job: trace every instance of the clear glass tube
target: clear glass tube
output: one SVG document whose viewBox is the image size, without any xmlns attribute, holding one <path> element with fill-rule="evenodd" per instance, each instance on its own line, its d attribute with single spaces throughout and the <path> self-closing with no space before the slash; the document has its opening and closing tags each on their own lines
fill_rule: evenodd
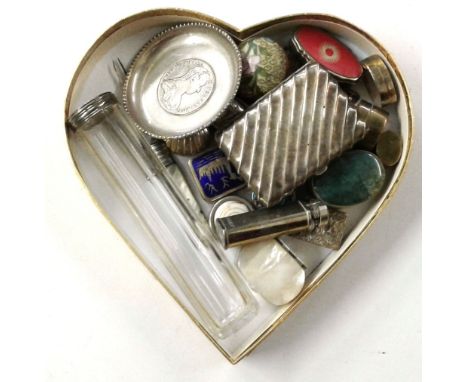
<svg viewBox="0 0 468 382">
<path fill-rule="evenodd" d="M 129 210 L 138 218 L 142 228 L 155 244 L 155 250 L 169 273 L 176 282 L 208 330 L 222 339 L 239 328 L 256 313 L 256 303 L 248 287 L 234 267 L 225 259 L 223 250 L 213 235 L 202 215 L 190 207 L 167 169 L 152 151 L 151 146 L 119 105 L 112 93 L 104 93 L 86 104 L 69 118 L 68 124 L 86 143 L 87 150 L 110 184 L 119 192 L 121 199 Z"/>
</svg>

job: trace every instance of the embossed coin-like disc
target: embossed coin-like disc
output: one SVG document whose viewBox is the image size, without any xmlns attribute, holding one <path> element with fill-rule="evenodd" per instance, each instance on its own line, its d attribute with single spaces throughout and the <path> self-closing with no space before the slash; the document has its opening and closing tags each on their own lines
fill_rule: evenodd
<svg viewBox="0 0 468 382">
<path fill-rule="evenodd" d="M 209 125 L 221 114 L 236 94 L 239 85 L 241 69 L 240 54 L 235 44 L 226 32 L 211 24 L 199 23 L 186 23 L 168 29 L 151 39 L 140 51 L 133 60 L 123 88 L 123 102 L 125 108 L 143 131 L 153 136 L 164 139 L 185 137 L 197 132 Z"/>
</svg>

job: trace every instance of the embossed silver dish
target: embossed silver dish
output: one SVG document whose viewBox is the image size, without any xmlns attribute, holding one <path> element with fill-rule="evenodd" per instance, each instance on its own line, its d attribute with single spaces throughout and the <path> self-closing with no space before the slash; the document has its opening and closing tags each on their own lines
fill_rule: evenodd
<svg viewBox="0 0 468 382">
<path fill-rule="evenodd" d="M 142 130 L 148 134 L 161 139 L 182 138 L 198 132 L 212 123 L 225 109 L 232 100 L 238 89 L 241 73 L 241 61 L 239 51 L 230 36 L 223 30 L 211 24 L 203 23 L 184 23 L 170 28 L 152 38 L 136 55 L 130 67 L 123 88 L 123 103 L 125 108 Z"/>
</svg>

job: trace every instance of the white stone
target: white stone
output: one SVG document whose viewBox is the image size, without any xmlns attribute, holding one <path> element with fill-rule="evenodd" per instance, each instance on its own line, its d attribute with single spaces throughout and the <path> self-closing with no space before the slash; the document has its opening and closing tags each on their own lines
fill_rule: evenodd
<svg viewBox="0 0 468 382">
<path fill-rule="evenodd" d="M 275 305 L 283 305 L 293 300 L 300 292 L 304 286 L 305 278 L 305 271 L 299 264 L 282 246 L 278 241 L 272 239 L 244 246 L 241 249 L 238 260 L 238 266 L 252 289 L 264 297 L 269 302 Z"/>
</svg>

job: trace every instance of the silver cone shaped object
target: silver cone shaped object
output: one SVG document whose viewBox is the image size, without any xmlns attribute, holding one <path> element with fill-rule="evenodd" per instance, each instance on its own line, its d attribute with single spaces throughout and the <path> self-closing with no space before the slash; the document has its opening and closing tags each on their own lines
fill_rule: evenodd
<svg viewBox="0 0 468 382">
<path fill-rule="evenodd" d="M 277 87 L 254 104 L 219 136 L 219 146 L 251 189 L 257 194 L 260 201 L 267 206 L 274 205 L 313 175 L 321 172 L 330 161 L 349 149 L 372 129 L 382 130 L 387 121 L 387 113 L 363 101 L 354 101 L 339 86 L 336 79 L 317 63 L 309 63 L 297 71 Z"/>
</svg>

